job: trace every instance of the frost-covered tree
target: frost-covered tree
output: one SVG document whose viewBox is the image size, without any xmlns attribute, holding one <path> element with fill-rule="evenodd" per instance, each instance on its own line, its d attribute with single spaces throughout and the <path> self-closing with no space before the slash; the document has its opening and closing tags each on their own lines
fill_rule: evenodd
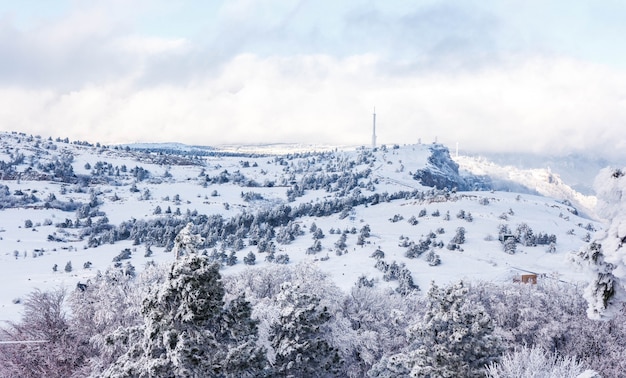
<svg viewBox="0 0 626 378">
<path fill-rule="evenodd" d="M 428 305 L 426 313 L 421 321 L 409 329 L 409 336 L 420 344 L 413 354 L 415 364 L 410 372 L 414 376 L 473 377 L 484 376 L 484 365 L 497 360 L 501 352 L 500 340 L 494 333 L 494 325 L 491 318 L 482 306 L 466 301 L 466 296 L 468 289 L 461 282 L 441 289 L 433 284 L 428 294 Z"/>
<path fill-rule="evenodd" d="M 583 248 L 578 254 L 579 261 L 586 266 L 589 272 L 589 283 L 584 295 L 589 304 L 588 313 L 589 318 L 599 319 L 613 317 L 626 301 L 626 291 L 624 282 L 626 282 L 626 250 L 623 246 L 626 239 L 626 176 L 622 170 L 618 169 L 604 168 L 599 174 L 594 183 L 594 187 L 598 200 L 596 211 L 599 216 L 607 220 L 608 226 L 604 232 L 596 237 L 591 243 Z"/>
<path fill-rule="evenodd" d="M 256 255 L 251 251 L 243 258 L 244 264 L 249 265 L 255 265 L 256 261 Z"/>
<path fill-rule="evenodd" d="M 433 284 L 429 290 L 427 309 L 422 319 L 408 328 L 408 333 L 410 345 L 405 352 L 390 357 L 376 366 L 370 376 L 391 376 L 384 372 L 398 369 L 398 364 L 405 367 L 412 377 L 484 377 L 486 365 L 498 360 L 501 353 L 501 341 L 494 333 L 495 327 L 492 320 L 483 307 L 476 303 L 466 301 L 467 289 L 462 282 L 441 289 Z M 387 367 L 380 365 L 386 363 Z"/>
<path fill-rule="evenodd" d="M 141 311 L 144 324 L 127 329 L 126 338 L 121 338 L 129 350 L 117 359 L 115 363 L 101 374 L 105 377 L 157 377 L 252 376 L 265 368 L 265 351 L 256 345 L 257 325 L 250 317 L 251 309 L 242 297 L 226 306 L 224 302 L 224 289 L 217 264 L 211 264 L 206 256 L 195 253 L 186 253 L 173 264 L 165 282 L 150 293 L 143 302 Z M 196 246 L 189 232 L 190 225 L 177 236 L 175 250 L 195 251 Z"/>
<path fill-rule="evenodd" d="M 525 346 L 514 352 L 505 354 L 500 362 L 490 364 L 487 369 L 487 377 L 490 378 L 584 378 L 600 378 L 600 375 L 590 370 L 584 370 L 583 366 L 573 358 L 560 356 L 555 353 L 548 353 L 539 348 L 529 348 Z"/>
<path fill-rule="evenodd" d="M 351 343 L 354 350 L 350 355 L 348 371 L 352 373 L 351 377 L 364 377 L 373 365 L 379 363 L 385 354 L 391 354 L 398 353 L 406 344 L 405 333 L 407 326 L 417 319 L 421 317 L 424 304 L 422 298 L 414 295 L 401 296 L 387 289 L 379 289 L 364 286 L 353 288 L 344 305 L 345 316 L 349 319 L 356 335 Z M 403 375 L 390 375 L 398 377 Z"/>
<path fill-rule="evenodd" d="M 356 285 L 359 288 L 366 287 L 370 287 L 368 288 L 374 287 L 375 283 L 375 281 L 372 277 L 372 279 L 368 279 L 366 275 L 362 274 L 357 280 Z"/>
<path fill-rule="evenodd" d="M 244 300 L 240 299 L 227 306 L 223 303 L 224 292 L 218 265 L 209 263 L 205 256 L 190 253 L 174 263 L 165 283 L 145 299 L 141 309 L 145 324 L 129 329 L 127 341 L 129 350 L 101 375 L 107 377 L 127 376 L 136 377 L 252 376 L 264 368 L 264 351 L 256 345 L 256 324 L 250 317 L 251 310 Z"/>
<path fill-rule="evenodd" d="M 174 241 L 174 245 L 173 252 L 176 254 L 177 258 L 184 254 L 197 253 L 198 251 L 198 246 L 204 241 L 200 235 L 192 233 L 193 223 L 188 223 L 176 236 Z"/>
<path fill-rule="evenodd" d="M 532 229 L 526 223 L 522 223 L 517 226 L 515 233 L 515 237 L 518 242 L 524 246 L 530 247 L 531 246 L 536 246 L 537 242 L 536 237 Z"/>
<path fill-rule="evenodd" d="M 459 227 L 456 229 L 456 233 L 455 235 L 451 241 L 451 243 L 460 244 L 466 243 L 465 242 L 465 228 L 463 227 Z"/>
<path fill-rule="evenodd" d="M 290 260 L 290 259 L 288 254 L 278 254 L 280 255 L 276 255 L 274 260 L 273 262 L 277 264 L 288 264 Z"/>
<path fill-rule="evenodd" d="M 503 247 L 504 252 L 505 252 L 509 254 L 515 254 L 516 252 L 517 247 L 517 243 L 514 237 L 509 237 L 504 240 Z"/>
<path fill-rule="evenodd" d="M 231 266 L 235 265 L 237 262 L 237 257 L 235 251 L 231 251 L 226 260 L 226 265 Z"/>
<path fill-rule="evenodd" d="M 294 377 L 326 377 L 339 376 L 342 368 L 342 361 L 338 352 L 323 336 L 320 328 L 331 320 L 331 315 L 326 307 L 320 306 L 320 299 L 315 296 L 303 291 L 288 281 L 281 285 L 281 289 L 276 299 L 280 312 L 277 322 L 272 325 L 269 339 L 275 353 L 274 372 L 277 376 Z"/>
<path fill-rule="evenodd" d="M 306 254 L 315 254 L 321 251 L 322 249 L 322 245 L 319 239 L 316 239 L 311 247 L 308 247 L 306 251 Z"/>
<path fill-rule="evenodd" d="M 347 234 L 343 233 L 342 233 L 339 238 L 334 244 L 337 249 L 340 250 L 346 249 L 347 245 L 346 242 L 347 238 Z"/>
<path fill-rule="evenodd" d="M 66 296 L 63 290 L 44 292 L 38 290 L 31 293 L 25 301 L 22 319 L 20 323 L 9 323 L 7 327 L 0 328 L 0 339 L 16 343 L 0 346 L 0 376 L 4 377 L 37 378 L 41 377 L 62 378 L 72 376 L 84 363 L 91 351 L 85 339 L 72 330 L 70 321 L 64 310 L 64 304 Z"/>
<path fill-rule="evenodd" d="M 395 291 L 400 294 L 405 296 L 415 291 L 419 291 L 419 285 L 415 284 L 411 273 L 407 268 L 402 268 L 399 273 L 398 278 L 398 286 Z"/>
<path fill-rule="evenodd" d="M 111 269 L 97 275 L 71 293 L 68 300 L 72 315 L 72 324 L 74 332 L 89 340 L 91 345 L 96 351 L 91 357 L 87 365 L 83 367 L 84 373 L 80 376 L 96 375 L 112 363 L 127 350 L 126 346 L 114 341 L 119 337 L 126 337 L 128 332 L 122 331 L 141 324 L 141 303 L 147 288 L 159 285 L 163 281 L 165 270 L 155 266 L 149 266 L 136 278 L 125 274 L 124 269 Z"/>
<path fill-rule="evenodd" d="M 316 240 L 324 238 L 324 234 L 321 228 L 318 228 L 316 227 L 315 231 L 312 231 L 313 235 L 313 239 L 317 239 Z"/>
<path fill-rule="evenodd" d="M 378 260 L 384 259 L 383 258 L 385 257 L 385 253 L 379 248 L 378 248 L 369 256 Z"/>
<path fill-rule="evenodd" d="M 426 260 L 430 266 L 436 266 L 441 264 L 441 260 L 439 255 L 435 253 L 435 251 L 431 249 L 426 255 Z"/>
</svg>

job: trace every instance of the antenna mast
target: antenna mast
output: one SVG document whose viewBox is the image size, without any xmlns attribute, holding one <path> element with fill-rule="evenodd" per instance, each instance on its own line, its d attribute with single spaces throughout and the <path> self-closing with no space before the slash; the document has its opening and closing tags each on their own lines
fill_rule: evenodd
<svg viewBox="0 0 626 378">
<path fill-rule="evenodd" d="M 372 144 L 372 148 L 375 149 L 376 147 L 376 117 L 375 108 L 374 106 L 373 121 L 373 125 Z"/>
</svg>

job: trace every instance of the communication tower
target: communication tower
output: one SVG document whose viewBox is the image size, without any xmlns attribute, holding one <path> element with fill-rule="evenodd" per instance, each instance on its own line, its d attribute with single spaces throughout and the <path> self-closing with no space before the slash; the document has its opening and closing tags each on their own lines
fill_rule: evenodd
<svg viewBox="0 0 626 378">
<path fill-rule="evenodd" d="M 373 120 L 373 124 L 372 143 L 372 148 L 375 149 L 376 147 L 376 116 L 375 109 L 374 107 Z"/>
</svg>

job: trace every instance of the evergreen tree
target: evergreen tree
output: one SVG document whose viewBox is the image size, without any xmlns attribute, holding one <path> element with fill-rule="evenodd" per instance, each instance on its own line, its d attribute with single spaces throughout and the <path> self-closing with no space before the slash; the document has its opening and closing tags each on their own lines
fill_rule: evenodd
<svg viewBox="0 0 626 378">
<path fill-rule="evenodd" d="M 127 342 L 130 349 L 102 374 L 106 377 L 236 377 L 255 376 L 265 368 L 264 350 L 256 346 L 257 329 L 256 324 L 250 317 L 250 308 L 243 298 L 239 298 L 228 307 L 224 306 L 224 289 L 217 264 L 210 264 L 206 256 L 190 253 L 180 258 L 173 264 L 165 283 L 152 292 L 143 302 L 142 311 L 144 325 L 129 330 Z M 189 226 L 177 236 L 176 251 L 195 249 L 193 245 L 184 245 Z"/>
<path fill-rule="evenodd" d="M 277 300 L 280 310 L 278 321 L 272 325 L 269 339 L 275 354 L 274 370 L 276 375 L 288 377 L 321 377 L 338 376 L 341 371 L 342 361 L 337 350 L 321 335 L 321 328 L 331 319 L 331 315 L 326 307 L 319 307 L 320 298 L 300 290 L 289 282 L 281 284 L 281 291 L 277 296 Z"/>
<path fill-rule="evenodd" d="M 516 252 L 516 245 L 517 245 L 516 241 L 514 237 L 509 237 L 504 241 L 503 246 L 503 248 L 506 253 L 511 254 L 515 254 Z"/>
<path fill-rule="evenodd" d="M 501 353 L 500 340 L 493 334 L 494 326 L 491 318 L 482 306 L 465 301 L 468 290 L 463 283 L 459 283 L 442 289 L 433 284 L 428 294 L 428 308 L 421 322 L 409 328 L 409 337 L 418 347 L 408 354 L 411 365 L 411 376 L 420 377 L 483 377 L 485 373 L 485 366 L 497 360 Z"/>
<path fill-rule="evenodd" d="M 484 377 L 487 365 L 497 361 L 502 351 L 500 338 L 494 335 L 494 325 L 491 318 L 481 305 L 466 300 L 468 289 L 461 282 L 442 289 L 433 284 L 429 290 L 427 308 L 422 318 L 408 328 L 410 346 L 402 352 L 384 358 L 367 373 L 371 377 L 395 377 L 397 372 L 402 376 L 435 378 Z"/>
<path fill-rule="evenodd" d="M 625 266 L 626 249 L 623 244 L 626 239 L 626 230 L 624 226 L 626 218 L 626 175 L 623 169 L 606 168 L 601 170 L 594 183 L 594 187 L 598 200 L 596 207 L 597 214 L 608 221 L 608 227 L 590 243 L 579 251 L 578 258 L 580 264 L 586 266 L 589 284 L 584 293 L 585 298 L 588 302 L 588 317 L 596 319 L 610 319 L 622 310 L 623 304 L 626 300 L 626 272 Z"/>
<path fill-rule="evenodd" d="M 465 228 L 463 227 L 459 227 L 456 229 L 456 233 L 451 242 L 457 244 L 463 244 L 465 241 Z"/>
<path fill-rule="evenodd" d="M 415 284 L 411 273 L 407 268 L 402 268 L 398 276 L 399 286 L 394 290 L 402 295 L 407 295 L 415 291 L 419 291 L 419 285 Z"/>
<path fill-rule="evenodd" d="M 244 264 L 249 265 L 255 265 L 256 261 L 256 255 L 251 251 L 243 258 Z"/>
<path fill-rule="evenodd" d="M 204 241 L 199 235 L 192 233 L 193 223 L 188 223 L 176 236 L 174 242 L 174 246 L 173 250 L 176 254 L 177 258 L 184 254 L 197 253 L 198 251 L 197 247 Z"/>
</svg>

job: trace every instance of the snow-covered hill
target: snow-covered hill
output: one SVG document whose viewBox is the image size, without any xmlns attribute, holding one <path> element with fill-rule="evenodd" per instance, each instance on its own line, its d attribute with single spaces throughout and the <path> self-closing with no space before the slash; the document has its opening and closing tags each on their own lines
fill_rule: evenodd
<svg viewBox="0 0 626 378">
<path fill-rule="evenodd" d="M 519 171 L 506 179 L 525 184 L 549 181 L 550 192 L 534 183 L 534 190 L 547 196 L 507 191 L 459 191 L 480 178 L 460 174 L 446 148 L 440 145 L 399 145 L 377 148 L 321 148 L 288 147 L 246 148 L 188 147 L 174 144 L 117 146 L 113 147 L 12 133 L 0 134 L 0 171 L 3 179 L 0 191 L 0 276 L 0 320 L 15 320 L 21 310 L 20 299 L 33 289 L 64 286 L 70 289 L 117 263 L 121 268 L 141 270 L 149 261 L 163 262 L 175 259 L 170 251 L 175 235 L 188 223 L 206 239 L 200 249 L 222 263 L 224 275 L 254 267 L 243 262 L 254 260 L 256 269 L 282 262 L 293 264 L 307 260 L 331 275 L 340 287 L 347 290 L 361 278 L 395 288 L 402 284 L 398 271 L 409 271 L 416 285 L 425 289 L 431 281 L 446 283 L 463 278 L 508 282 L 526 271 L 574 283 L 580 279 L 577 269 L 568 263 L 570 253 L 580 248 L 599 223 L 580 216 L 562 199 L 584 201 L 555 176 Z M 494 184 L 506 168 L 460 159 L 457 164 L 475 174 L 493 175 Z M 513 250 L 504 251 L 502 240 L 513 237 L 518 241 Z"/>
</svg>

